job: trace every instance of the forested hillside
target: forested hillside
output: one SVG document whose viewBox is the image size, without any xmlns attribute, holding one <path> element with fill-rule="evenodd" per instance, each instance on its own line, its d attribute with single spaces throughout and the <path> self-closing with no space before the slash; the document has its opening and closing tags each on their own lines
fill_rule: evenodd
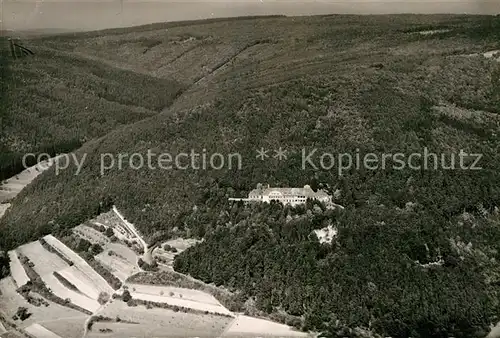
<svg viewBox="0 0 500 338">
<path fill-rule="evenodd" d="M 217 229 L 210 232 L 205 241 L 181 254 L 175 261 L 175 269 L 207 282 L 243 291 L 241 299 L 253 299 L 256 307 L 269 315 L 277 316 L 282 311 L 288 314 L 287 322 L 304 330 L 322 330 L 326 337 L 346 337 L 337 333 L 344 327 L 366 327 L 383 336 L 400 337 L 485 337 L 489 324 L 498 319 L 500 309 L 498 303 L 498 288 L 500 268 L 498 264 L 499 243 L 490 240 L 500 238 L 499 214 L 477 218 L 465 212 L 450 219 L 440 214 L 426 211 L 420 206 L 399 209 L 378 205 L 367 205 L 362 210 L 350 208 L 344 212 L 325 209 L 322 205 L 309 203 L 306 208 L 292 208 L 273 203 L 248 206 L 234 205 L 217 217 L 210 217 L 210 208 L 201 208 L 188 217 L 188 224 L 194 228 L 208 222 Z M 320 243 L 313 230 L 331 226 L 338 232 L 332 243 Z"/>
<path fill-rule="evenodd" d="M 88 61 L 73 67 L 100 67 L 104 65 L 146 76 L 142 90 L 117 96 L 112 100 L 157 109 L 161 82 L 181 83 L 182 93 L 167 102 L 162 112 L 85 143 L 75 154 L 87 159 L 80 175 L 69 169 L 57 176 L 50 169 L 19 194 L 0 224 L 0 248 L 6 250 L 45 234 L 74 227 L 114 204 L 151 242 L 175 236 L 205 237 L 206 241 L 180 255 L 175 268 L 203 280 L 243 291 L 246 297 L 254 299 L 259 310 L 269 313 L 284 312 L 299 319 L 301 329 L 325 331 L 332 337 L 340 337 L 339 328 L 360 326 L 392 337 L 480 337 L 500 314 L 497 298 L 500 188 L 499 126 L 500 122 L 500 63 L 482 53 L 499 49 L 500 20 L 493 17 L 455 16 L 326 16 L 291 18 L 274 17 L 158 25 L 115 31 L 108 35 L 84 34 L 31 40 L 33 46 L 71 59 L 74 54 Z M 479 170 L 350 169 L 339 175 L 337 166 L 328 171 L 302 165 L 301 153 L 304 148 L 322 153 L 421 154 L 425 148 L 436 154 L 445 154 L 448 166 L 452 153 L 482 154 Z M 112 168 L 101 175 L 101 153 L 186 153 L 191 151 L 242 155 L 242 168 L 167 170 Z M 321 186 L 331 192 L 338 191 L 336 202 L 347 207 L 341 214 L 319 207 L 295 211 L 277 205 L 248 207 L 231 205 L 226 198 L 244 196 L 260 182 L 276 186 Z M 311 232 L 327 224 L 338 227 L 338 235 L 331 244 L 319 244 Z M 287 161 L 256 159 L 256 149 L 287 149 Z M 137 96 L 147 87 L 152 96 L 140 100 Z M 82 122 L 74 128 L 86 130 L 90 122 Z M 467 156 L 464 163 L 471 166 L 473 159 Z M 433 34 L 418 33 L 431 30 L 441 30 Z M 92 91 L 104 88 L 96 84 Z"/>
<path fill-rule="evenodd" d="M 156 114 L 172 102 L 173 98 L 182 90 L 182 84 L 170 79 L 160 79 L 110 66 L 91 60 L 40 46 L 32 47 L 32 42 L 22 40 L 24 44 L 35 52 L 35 55 L 15 60 L 11 59 L 7 49 L 1 48 L 6 54 L 2 56 L 2 126 L 0 130 L 0 180 L 10 177 L 23 170 L 22 163 L 22 156 L 27 153 L 48 153 L 52 156 L 58 153 L 66 153 L 78 149 L 86 141 L 102 136 L 115 128 L 141 120 Z M 34 165 L 34 159 L 30 158 L 28 165 Z"/>
</svg>

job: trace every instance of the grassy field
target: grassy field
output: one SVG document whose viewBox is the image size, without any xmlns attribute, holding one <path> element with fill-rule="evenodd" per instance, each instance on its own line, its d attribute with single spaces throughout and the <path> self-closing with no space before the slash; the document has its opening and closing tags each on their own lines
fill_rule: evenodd
<svg viewBox="0 0 500 338">
<path fill-rule="evenodd" d="M 126 320 L 134 322 L 139 324 L 117 323 L 95 323 L 92 328 L 87 337 L 114 337 L 133 336 L 176 337 L 180 336 L 201 337 L 213 337 L 220 336 L 226 327 L 232 322 L 233 318 L 229 318 L 212 315 L 202 315 L 180 312 L 175 312 L 171 310 L 154 308 L 149 310 L 142 306 L 134 307 L 128 307 L 126 303 L 118 300 L 115 300 L 104 309 L 100 314 L 107 317 L 115 319 L 117 315 L 122 321 Z M 102 328 L 108 328 L 114 331 L 106 335 L 98 331 Z"/>
<path fill-rule="evenodd" d="M 85 324 L 87 317 L 77 317 L 73 318 L 67 318 L 41 322 L 40 324 L 47 329 L 58 335 L 62 337 L 73 337 L 78 338 L 83 337 Z"/>
<path fill-rule="evenodd" d="M 49 301 L 49 306 L 47 307 L 43 306 L 37 307 L 28 303 L 23 297 L 16 292 L 17 287 L 11 278 L 7 278 L 0 281 L 0 298 L 2 306 L 0 308 L 0 312 L 12 323 L 11 317 L 17 312 L 18 307 L 26 307 L 32 315 L 26 320 L 22 322 L 18 321 L 16 323 L 19 327 L 24 328 L 34 323 L 56 320 L 64 321 L 68 318 L 86 318 L 86 316 L 80 312 L 79 312 Z M 83 321 L 81 326 L 83 329 Z"/>
<path fill-rule="evenodd" d="M 102 263 L 106 267 L 117 277 L 123 282 L 124 282 L 131 276 L 141 271 L 140 270 L 137 264 L 138 256 L 134 251 L 122 244 L 114 243 L 109 243 L 105 248 L 104 252 L 96 256 L 96 259 Z"/>
<path fill-rule="evenodd" d="M 112 289 L 105 279 L 101 276 L 83 259 L 76 253 L 74 252 L 53 236 L 49 235 L 44 238 L 49 244 L 69 259 L 74 265 L 59 271 L 63 276 L 78 287 L 80 291 L 96 301 L 100 293 L 103 292 L 109 295 L 112 293 Z"/>
<path fill-rule="evenodd" d="M 41 325 L 36 323 L 35 323 L 26 328 L 25 331 L 31 335 L 37 338 L 63 338 L 58 335 L 47 329 Z"/>
<path fill-rule="evenodd" d="M 2 75 L 5 79 L 2 88 L 2 98 L 4 105 L 0 138 L 1 154 L 0 179 L 6 179 L 23 170 L 21 160 L 25 153 L 48 153 L 52 155 L 69 152 L 79 147 L 85 142 L 96 137 L 102 136 L 113 129 L 154 115 L 171 103 L 173 99 L 182 88 L 182 84 L 175 81 L 153 78 L 130 71 L 118 69 L 86 58 L 82 58 L 42 46 L 34 46 L 29 41 L 24 44 L 34 52 L 36 56 L 10 61 L 6 57 Z M 33 165 L 34 160 L 30 159 L 29 164 Z"/>
<path fill-rule="evenodd" d="M 500 108 L 500 63 L 483 55 L 500 48 L 500 21 L 497 17 L 454 15 L 351 16 L 338 15 L 311 17 L 276 17 L 159 24 L 97 33 L 73 34 L 26 40 L 37 56 L 14 64 L 13 73 L 26 74 L 26 83 L 16 82 L 21 94 L 15 102 L 31 102 L 37 114 L 22 106 L 13 126 L 34 127 L 35 132 L 6 127 L 6 133 L 20 138 L 16 152 L 49 142 L 88 141 L 75 153 L 88 158 L 79 176 L 69 169 L 57 176 L 51 168 L 15 198 L 11 210 L 0 221 L 0 247 L 7 250 L 51 232 L 61 233 L 90 219 L 114 204 L 151 244 L 178 237 L 207 239 L 177 256 L 175 268 L 207 282 L 240 292 L 248 309 L 270 316 L 285 312 L 297 320 L 295 326 L 338 334 L 346 327 L 370 327 L 380 335 L 398 337 L 479 337 L 498 317 L 496 278 L 500 273 L 492 259 L 498 260 L 498 219 L 500 167 L 498 127 Z M 341 177 L 337 170 L 302 169 L 300 153 L 305 148 L 331 153 L 415 153 L 427 148 L 436 153 L 482 153 L 482 170 L 348 170 Z M 101 154 L 167 152 L 174 155 L 192 150 L 226 154 L 238 152 L 244 160 L 241 170 L 165 170 L 114 168 L 101 175 Z M 227 204 L 227 197 L 245 196 L 258 183 L 285 186 L 318 185 L 341 192 L 337 202 L 347 208 L 340 215 L 308 206 L 310 213 L 274 206 L 249 208 Z M 310 234 L 328 221 L 338 223 L 338 237 L 330 246 L 310 240 Z M 256 159 L 255 149 L 287 149 L 288 161 Z M 424 272 L 421 264 L 438 261 L 440 256 L 447 264 Z M 474 249 L 466 254 L 457 243 L 471 242 Z M 53 101 L 62 108 L 49 114 Z M 20 100 L 35 92 L 34 101 Z M 301 215 L 291 224 L 286 218 Z"/>
</svg>

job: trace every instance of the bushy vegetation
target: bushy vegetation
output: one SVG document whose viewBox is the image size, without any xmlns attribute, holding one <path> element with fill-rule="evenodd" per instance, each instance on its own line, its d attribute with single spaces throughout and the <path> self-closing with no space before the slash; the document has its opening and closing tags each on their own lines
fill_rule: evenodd
<svg viewBox="0 0 500 338">
<path fill-rule="evenodd" d="M 12 317 L 14 321 L 15 320 L 19 320 L 23 321 L 29 318 L 32 314 L 28 312 L 28 309 L 24 307 L 19 307 L 16 312 L 14 316 Z"/>
<path fill-rule="evenodd" d="M 160 285 L 177 287 L 182 288 L 200 290 L 208 293 L 215 297 L 221 304 L 231 311 L 236 312 L 242 312 L 244 309 L 244 305 L 246 298 L 239 292 L 232 293 L 227 290 L 195 280 L 177 272 L 173 271 L 161 271 L 157 273 L 147 272 L 140 272 L 130 277 L 126 282 L 151 285 Z"/>
<path fill-rule="evenodd" d="M 1 279 L 8 276 L 10 273 L 10 260 L 8 256 L 7 252 L 0 252 L 0 279 Z"/>
<path fill-rule="evenodd" d="M 141 269 L 145 271 L 158 271 L 158 264 L 155 259 L 151 264 L 146 263 L 142 258 L 139 258 L 138 260 L 138 264 Z"/>
<path fill-rule="evenodd" d="M 117 31 L 93 44 L 91 36 L 41 42 L 66 51 L 85 51 L 92 55 L 141 66 L 160 76 L 177 78 L 193 84 L 162 113 L 84 144 L 77 155 L 87 154 L 87 164 L 77 177 L 70 169 L 56 176 L 52 169 L 18 195 L 10 212 L 0 222 L 0 246 L 6 250 L 50 232 L 62 233 L 98 214 L 112 203 L 153 243 L 175 236 L 205 238 L 203 242 L 177 256 L 175 268 L 207 282 L 230 288 L 240 295 L 245 310 L 281 318 L 302 329 L 322 331 L 326 337 L 356 336 L 362 328 L 379 335 L 397 337 L 484 337 L 489 325 L 498 322 L 498 257 L 500 238 L 496 209 L 500 204 L 500 183 L 498 63 L 472 54 L 500 48 L 496 39 L 485 27 L 496 27 L 497 19 L 486 17 L 425 16 L 379 17 L 330 16 L 314 18 L 282 18 L 228 21 L 169 28 L 169 34 L 187 33 L 200 38 L 176 49 L 164 38 L 166 48 L 154 47 L 161 57 L 154 59 L 143 54 L 144 45 L 164 37 L 164 28 L 151 27 L 147 34 L 127 43 L 128 50 L 110 55 L 105 43 L 117 44 L 131 37 Z M 339 174 L 337 166 L 328 171 L 302 165 L 301 155 L 303 148 L 320 153 L 383 154 L 431 152 L 448 156 L 464 151 L 483 155 L 479 170 L 350 169 Z M 199 152 L 228 154 L 239 153 L 244 161 L 241 169 L 176 170 L 115 168 L 100 176 L 101 153 L 146 153 L 150 149 L 155 153 Z M 293 209 L 275 204 L 248 206 L 228 203 L 227 197 L 244 197 L 258 182 L 277 186 L 311 186 L 337 193 L 336 202 L 346 207 L 341 214 L 319 205 Z M 287 149 L 287 161 L 255 159 L 256 149 Z M 339 232 L 331 244 L 319 244 L 312 231 L 327 226 L 335 226 Z M 451 30 L 442 34 L 422 35 L 413 32 L 430 28 Z M 75 115 L 83 129 L 92 123 Z"/>
</svg>

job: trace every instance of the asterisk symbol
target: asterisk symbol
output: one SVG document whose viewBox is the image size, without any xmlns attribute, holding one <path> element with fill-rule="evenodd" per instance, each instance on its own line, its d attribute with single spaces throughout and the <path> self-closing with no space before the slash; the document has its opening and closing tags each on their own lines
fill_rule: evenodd
<svg viewBox="0 0 500 338">
<path fill-rule="evenodd" d="M 268 150 L 266 150 L 263 148 L 259 149 L 261 150 L 257 150 L 257 154 L 259 154 L 255 157 L 257 158 L 261 158 L 259 159 L 263 160 L 268 157 L 269 157 L 268 152 Z"/>
<path fill-rule="evenodd" d="M 274 155 L 274 158 L 276 158 L 281 161 L 282 160 L 286 160 L 287 158 L 286 154 L 286 150 L 283 150 L 281 147 L 277 150 L 275 150 L 276 155 Z"/>
</svg>

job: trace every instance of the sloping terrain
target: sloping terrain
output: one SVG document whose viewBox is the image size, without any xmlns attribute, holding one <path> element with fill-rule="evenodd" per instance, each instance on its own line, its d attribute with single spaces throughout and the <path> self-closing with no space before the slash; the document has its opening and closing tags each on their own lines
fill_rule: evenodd
<svg viewBox="0 0 500 338">
<path fill-rule="evenodd" d="M 500 274 L 497 264 L 500 236 L 495 206 L 500 205 L 499 140 L 500 86 L 499 63 L 490 58 L 469 56 L 498 49 L 500 21 L 492 17 L 456 16 L 326 16 L 291 18 L 260 18 L 157 25 L 99 34 L 94 33 L 29 40 L 34 49 L 98 64 L 184 85 L 184 90 L 161 113 L 112 131 L 81 146 L 76 155 L 88 157 L 79 176 L 72 167 L 57 176 L 52 168 L 14 199 L 11 211 L 0 221 L 0 246 L 7 249 L 51 232 L 62 232 L 99 214 L 104 206 L 116 205 L 151 243 L 174 237 L 204 237 L 208 240 L 181 253 L 174 268 L 207 282 L 242 290 L 245 299 L 266 315 L 285 313 L 300 319 L 296 325 L 304 330 L 322 330 L 334 337 L 346 325 L 368 327 L 381 334 L 396 337 L 479 337 L 500 315 L 495 286 Z M 450 153 L 482 154 L 481 170 L 415 169 L 356 170 L 318 169 L 302 163 L 302 150 L 318 149 L 313 160 L 319 166 L 319 154 L 422 153 L 425 148 L 436 154 L 445 154 L 449 166 Z M 248 208 L 228 205 L 227 197 L 245 196 L 257 183 L 285 186 L 319 185 L 342 191 L 337 202 L 347 207 L 341 215 L 325 210 L 291 210 L 277 206 Z M 129 163 L 102 171 L 101 154 L 164 153 L 203 152 L 242 155 L 242 168 L 196 169 L 130 168 Z M 323 246 L 310 234 L 334 221 L 339 223 L 337 238 Z M 256 159 L 256 149 L 287 149 L 287 161 Z M 442 259 L 447 263 L 427 271 L 421 265 Z M 465 252 L 461 244 L 471 242 L 473 248 Z M 432 30 L 440 33 L 423 35 L 412 33 Z M 296 214 L 300 220 L 286 222 Z M 83 119 L 82 130 L 91 122 Z"/>
<path fill-rule="evenodd" d="M 14 175 L 23 170 L 21 159 L 25 153 L 48 153 L 52 155 L 68 152 L 78 148 L 86 141 L 103 135 L 116 127 L 138 121 L 156 114 L 169 104 L 182 88 L 182 84 L 170 79 L 157 79 L 130 71 L 118 69 L 101 63 L 41 46 L 34 46 L 29 42 L 23 40 L 22 44 L 34 52 L 35 56 L 12 60 L 6 54 L 5 42 L 3 38 L 0 42 L 1 60 L 0 70 L 1 86 L 0 163 L 0 180 Z M 34 158 L 28 158 L 28 165 L 35 165 Z"/>
</svg>

